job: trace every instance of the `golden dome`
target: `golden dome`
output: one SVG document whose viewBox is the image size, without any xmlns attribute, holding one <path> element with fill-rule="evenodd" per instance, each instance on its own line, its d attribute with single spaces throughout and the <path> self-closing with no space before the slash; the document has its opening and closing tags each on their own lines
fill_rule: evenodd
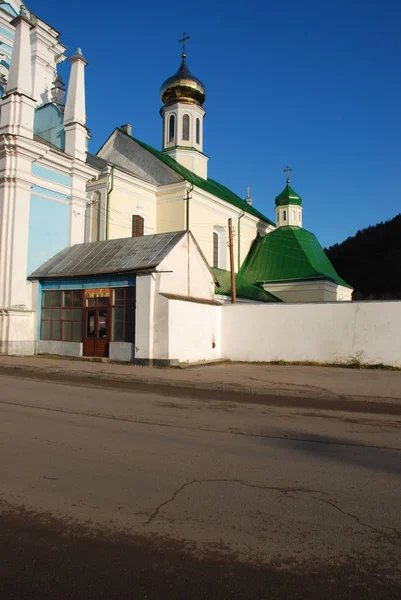
<svg viewBox="0 0 401 600">
<path fill-rule="evenodd" d="M 191 74 L 186 63 L 186 55 L 184 51 L 182 55 L 182 62 L 176 74 L 166 79 L 161 88 L 160 93 L 161 100 L 165 106 L 177 102 L 183 102 L 194 103 L 202 106 L 206 98 L 206 92 L 205 87 L 201 81 Z"/>
</svg>

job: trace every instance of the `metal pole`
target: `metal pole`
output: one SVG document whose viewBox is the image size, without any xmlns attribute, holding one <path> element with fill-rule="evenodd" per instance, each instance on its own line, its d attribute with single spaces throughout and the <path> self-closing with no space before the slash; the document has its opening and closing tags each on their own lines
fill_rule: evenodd
<svg viewBox="0 0 401 600">
<path fill-rule="evenodd" d="M 235 281 L 234 258 L 233 237 L 232 224 L 232 220 L 230 217 L 228 220 L 229 244 L 230 262 L 231 284 L 231 303 L 234 304 L 236 303 L 236 286 Z"/>
</svg>

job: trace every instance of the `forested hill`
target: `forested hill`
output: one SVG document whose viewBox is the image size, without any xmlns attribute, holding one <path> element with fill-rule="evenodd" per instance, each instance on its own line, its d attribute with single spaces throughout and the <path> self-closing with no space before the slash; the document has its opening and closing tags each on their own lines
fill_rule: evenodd
<svg viewBox="0 0 401 600">
<path fill-rule="evenodd" d="M 329 247 L 325 251 L 339 275 L 354 288 L 353 300 L 388 299 L 401 299 L 401 213 L 391 220 L 367 228 L 357 232 L 355 236 L 348 238 L 343 242 Z"/>
</svg>

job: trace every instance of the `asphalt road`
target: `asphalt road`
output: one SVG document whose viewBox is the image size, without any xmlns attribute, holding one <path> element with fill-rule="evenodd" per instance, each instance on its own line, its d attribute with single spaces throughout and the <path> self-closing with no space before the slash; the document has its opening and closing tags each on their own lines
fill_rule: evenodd
<svg viewBox="0 0 401 600">
<path fill-rule="evenodd" d="M 74 386 L 0 376 L 0 598 L 165 598 L 400 599 L 401 591 L 401 421 L 394 416 L 299 410 L 237 402 L 234 394 L 231 401 L 178 397 L 129 392 L 112 389 Z"/>
</svg>

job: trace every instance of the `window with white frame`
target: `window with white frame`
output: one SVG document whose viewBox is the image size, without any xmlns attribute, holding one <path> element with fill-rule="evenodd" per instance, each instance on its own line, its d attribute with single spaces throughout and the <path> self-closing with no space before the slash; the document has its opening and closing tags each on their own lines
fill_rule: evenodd
<svg viewBox="0 0 401 600">
<path fill-rule="evenodd" d="M 169 118 L 169 123 L 168 140 L 169 142 L 173 142 L 175 139 L 175 116 L 173 115 L 172 114 Z"/>
</svg>

